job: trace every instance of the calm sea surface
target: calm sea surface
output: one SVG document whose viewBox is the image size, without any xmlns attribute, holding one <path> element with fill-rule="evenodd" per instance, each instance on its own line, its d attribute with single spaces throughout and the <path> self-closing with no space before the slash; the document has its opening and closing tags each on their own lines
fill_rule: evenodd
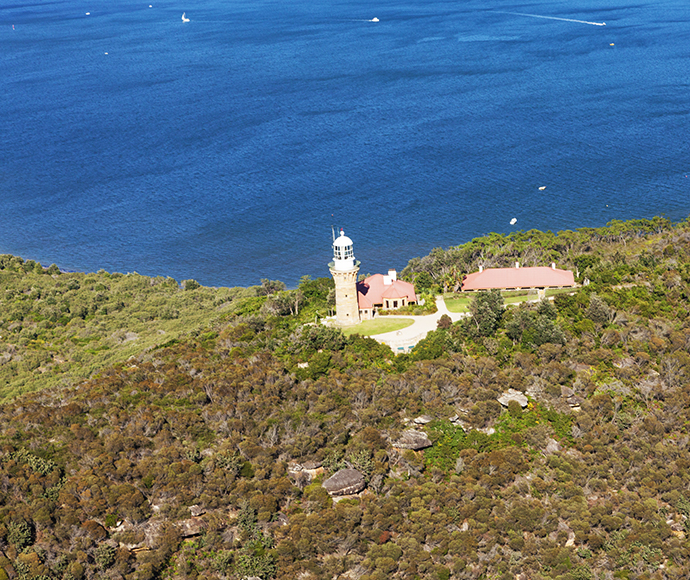
<svg viewBox="0 0 690 580">
<path fill-rule="evenodd" d="M 270 277 L 294 286 L 301 275 L 328 276 L 332 224 L 352 236 L 363 273 L 403 267 L 410 258 L 493 231 L 534 228 L 555 230 L 601 225 L 613 218 L 651 217 L 662 213 L 677 221 L 690 215 L 690 5 L 688 1 L 567 0 L 550 2 L 426 0 L 337 1 L 192 0 L 182 3 L 166 1 L 4 0 L 0 7 L 0 251 L 79 271 L 107 270 L 196 279 L 206 285 L 249 285 Z"/>
</svg>

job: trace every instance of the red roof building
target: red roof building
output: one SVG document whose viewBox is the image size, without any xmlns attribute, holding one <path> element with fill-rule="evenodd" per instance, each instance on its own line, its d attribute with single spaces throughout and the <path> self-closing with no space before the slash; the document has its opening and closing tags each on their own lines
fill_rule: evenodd
<svg viewBox="0 0 690 580">
<path fill-rule="evenodd" d="M 388 275 L 376 274 L 357 284 L 359 309 L 362 320 L 372 317 L 374 308 L 397 309 L 416 302 L 417 300 L 413 284 L 397 279 L 396 270 L 389 270 Z"/>
<path fill-rule="evenodd" d="M 483 269 L 481 266 L 479 271 L 466 276 L 461 289 L 463 291 L 470 291 L 496 289 L 518 289 L 560 287 L 570 287 L 575 286 L 574 276 L 572 271 L 557 269 L 553 263 L 551 267 L 520 267 L 517 263 L 515 268 L 491 268 Z"/>
</svg>

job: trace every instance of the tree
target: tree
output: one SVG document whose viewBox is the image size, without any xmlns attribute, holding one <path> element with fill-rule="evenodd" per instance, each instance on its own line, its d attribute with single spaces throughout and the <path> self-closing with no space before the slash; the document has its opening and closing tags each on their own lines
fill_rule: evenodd
<svg viewBox="0 0 690 580">
<path fill-rule="evenodd" d="M 181 282 L 181 286 L 182 286 L 184 290 L 194 290 L 200 288 L 201 285 L 195 280 L 191 279 L 187 280 L 185 280 Z"/>
<path fill-rule="evenodd" d="M 7 541 L 11 544 L 18 550 L 20 550 L 27 546 L 31 545 L 33 542 L 33 531 L 31 526 L 23 520 L 10 522 L 7 528 Z"/>
<path fill-rule="evenodd" d="M 101 570 L 105 570 L 111 566 L 115 562 L 115 558 L 116 550 L 114 547 L 104 543 L 101 543 L 97 548 L 94 555 L 94 559 L 96 563 Z"/>
<path fill-rule="evenodd" d="M 438 319 L 437 324 L 437 328 L 446 330 L 452 326 L 452 320 L 448 315 L 444 314 Z"/>
<path fill-rule="evenodd" d="M 612 311 L 605 301 L 595 294 L 591 294 L 589 305 L 586 311 L 586 316 L 596 323 L 604 324 L 610 322 L 612 315 Z"/>
<path fill-rule="evenodd" d="M 264 311 L 269 314 L 274 316 L 299 315 L 299 308 L 303 301 L 303 295 L 300 289 L 288 291 L 280 291 L 275 294 L 269 295 L 264 305 Z"/>
<path fill-rule="evenodd" d="M 429 290 L 433 286 L 434 282 L 432 278 L 428 272 L 420 272 L 414 279 L 414 283 L 417 291 L 421 293 Z"/>
<path fill-rule="evenodd" d="M 488 291 L 479 291 L 473 298 L 469 306 L 477 336 L 488 337 L 493 335 L 500 325 L 504 311 L 504 301 L 500 291 L 496 289 Z"/>
<path fill-rule="evenodd" d="M 257 288 L 257 296 L 269 296 L 282 291 L 286 290 L 286 285 L 282 282 L 277 280 L 261 279 L 261 286 Z"/>
<path fill-rule="evenodd" d="M 334 287 L 334 279 L 322 277 L 312 280 L 310 276 L 306 275 L 300 279 L 298 289 L 302 294 L 306 303 L 318 307 L 324 307 L 328 305 L 329 294 Z"/>
</svg>

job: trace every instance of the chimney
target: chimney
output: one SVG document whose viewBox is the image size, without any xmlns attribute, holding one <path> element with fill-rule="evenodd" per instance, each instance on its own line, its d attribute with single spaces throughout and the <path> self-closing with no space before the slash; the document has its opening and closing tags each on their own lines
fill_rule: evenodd
<svg viewBox="0 0 690 580">
<path fill-rule="evenodd" d="M 515 268 L 518 269 L 520 268 L 520 266 L 519 262 L 515 262 Z"/>
<path fill-rule="evenodd" d="M 553 262 L 551 263 L 551 267 L 554 271 L 556 269 L 556 265 L 555 262 Z"/>
<path fill-rule="evenodd" d="M 396 270 L 392 269 L 389 269 L 388 273 L 389 279 L 390 277 L 391 282 L 395 282 L 397 279 L 397 274 Z"/>
<path fill-rule="evenodd" d="M 483 271 L 483 265 L 480 264 L 479 267 L 479 273 L 482 273 Z"/>
</svg>

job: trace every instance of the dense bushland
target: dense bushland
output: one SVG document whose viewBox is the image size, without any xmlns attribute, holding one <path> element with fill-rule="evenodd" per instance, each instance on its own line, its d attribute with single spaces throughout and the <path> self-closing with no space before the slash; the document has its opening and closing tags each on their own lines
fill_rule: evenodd
<svg viewBox="0 0 690 580">
<path fill-rule="evenodd" d="M 567 257 L 591 283 L 572 295 L 559 295 L 554 301 L 504 309 L 499 294 L 477 294 L 471 306 L 472 318 L 434 330 L 410 355 L 397 356 L 374 341 L 312 323 L 329 308 L 330 281 L 306 279 L 292 292 L 269 280 L 252 291 L 170 288 L 171 299 L 185 301 L 196 292 L 228 292 L 221 301 L 207 299 L 214 318 L 193 330 L 102 367 L 87 381 L 33 391 L 0 406 L 0 573 L 25 578 L 218 578 L 503 579 L 687 578 L 690 574 L 690 436 L 690 325 L 686 306 L 690 285 L 690 232 L 687 225 L 653 220 L 578 232 Z M 343 465 L 361 470 L 368 485 L 362 495 L 334 502 L 320 482 Z M 420 414 L 433 419 L 423 427 L 435 445 L 423 451 L 401 450 L 392 445 Z M 494 235 L 471 242 L 489 256 L 510 256 L 516 239 Z M 67 277 L 13 271 L 19 280 L 40 277 L 46 297 Z M 511 387 L 531 400 L 525 409 L 515 402 L 504 408 L 496 398 Z M 72 322 L 58 322 L 44 332 L 71 331 Z M 306 470 L 309 462 L 322 463 L 324 473 Z M 433 285 L 439 271 L 427 270 Z M 563 237 L 544 233 L 541 240 Z"/>
</svg>

